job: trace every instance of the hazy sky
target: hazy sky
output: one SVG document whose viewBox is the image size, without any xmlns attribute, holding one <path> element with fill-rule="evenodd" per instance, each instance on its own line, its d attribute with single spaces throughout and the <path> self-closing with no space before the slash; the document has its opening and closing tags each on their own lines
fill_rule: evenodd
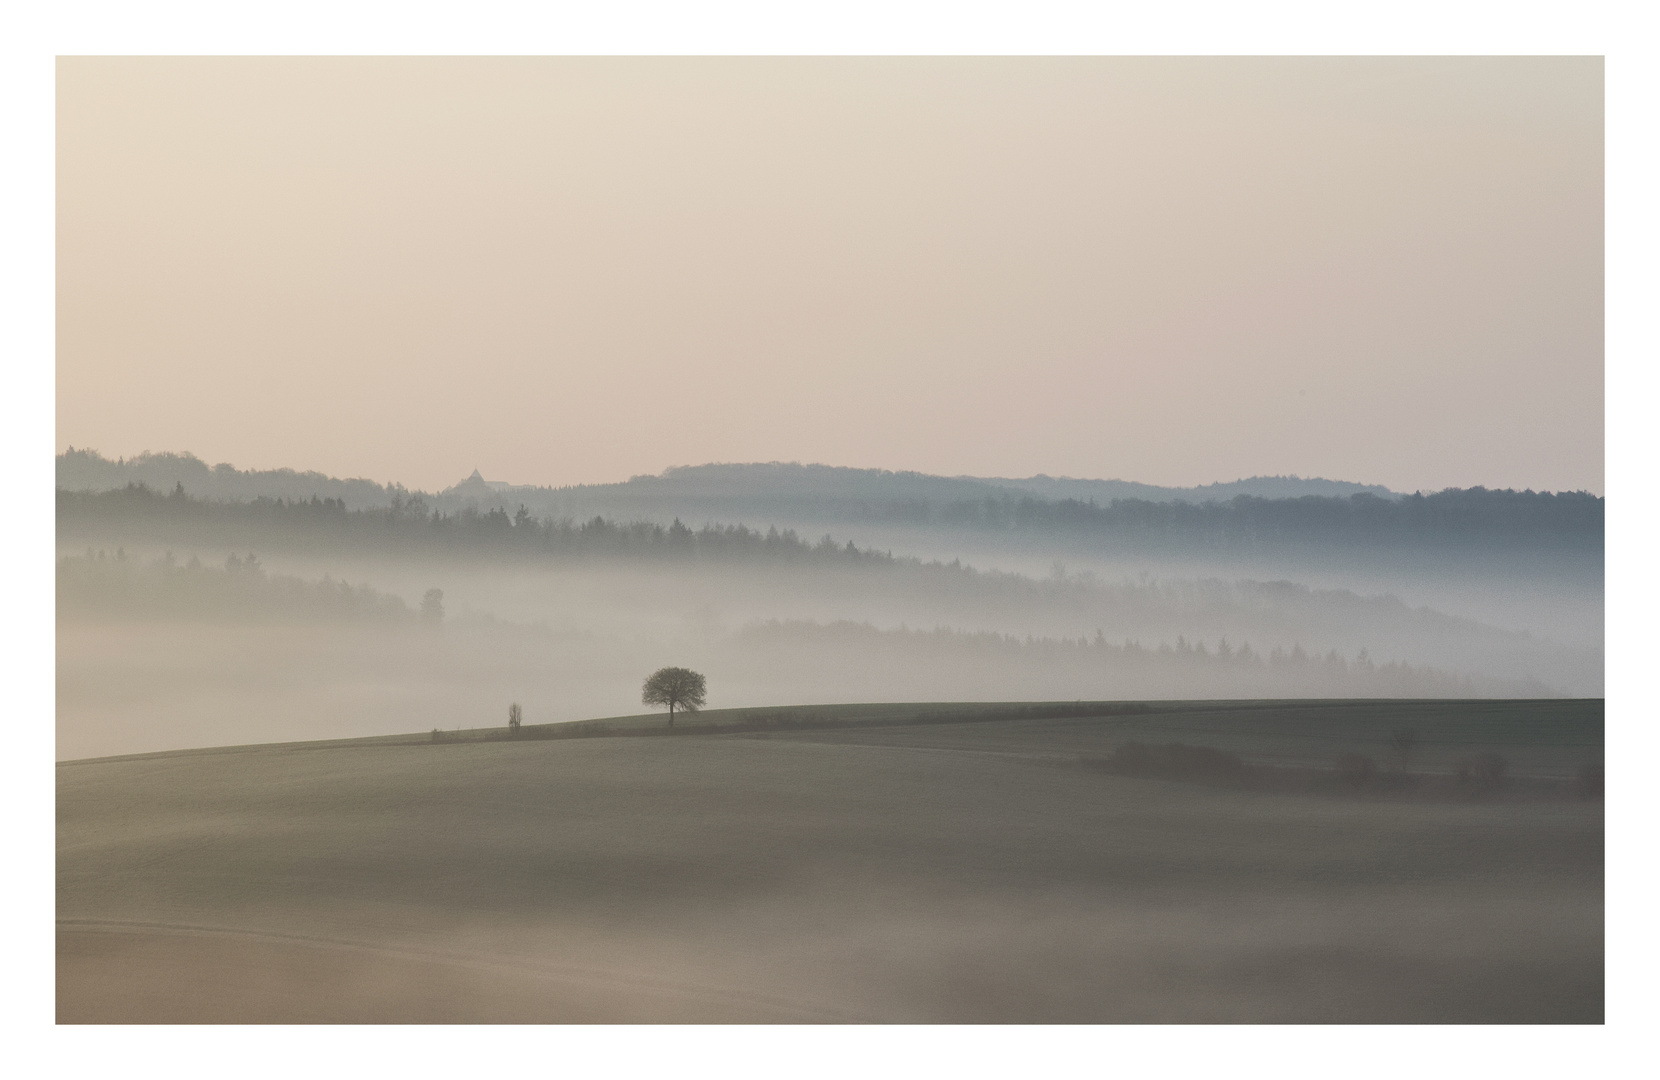
<svg viewBox="0 0 1660 1080">
<path fill-rule="evenodd" d="M 294 466 L 437 489 L 479 467 L 487 478 L 550 484 L 617 480 L 679 463 L 784 460 L 980 475 L 1071 475 L 1187 485 L 1259 474 L 1325 475 L 1411 490 L 1473 485 L 1603 490 L 1603 69 L 1600 59 L 853 59 L 524 60 L 74 59 L 59 61 L 57 445 L 91 446 L 111 456 L 176 449 L 244 467 Z"/>
</svg>

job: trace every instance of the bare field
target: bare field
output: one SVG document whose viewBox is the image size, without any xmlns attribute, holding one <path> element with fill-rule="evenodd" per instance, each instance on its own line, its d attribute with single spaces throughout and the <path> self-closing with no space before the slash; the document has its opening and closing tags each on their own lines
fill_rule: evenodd
<svg viewBox="0 0 1660 1080">
<path fill-rule="evenodd" d="M 1602 752 L 1601 703 L 1321 703 L 1303 708 L 1164 704 L 1158 715 L 911 724 L 896 705 L 866 710 L 890 724 L 678 737 L 310 744 L 66 763 L 58 765 L 58 1013 L 60 1022 L 1601 1022 L 1603 1013 L 1603 804 L 1573 797 L 1444 801 L 1233 790 L 1107 774 L 1080 766 L 1080 756 L 1133 737 L 1233 746 L 1258 761 L 1293 763 L 1376 742 L 1391 724 L 1418 724 L 1426 761 L 1474 744 L 1501 750 L 1540 785 Z"/>
</svg>

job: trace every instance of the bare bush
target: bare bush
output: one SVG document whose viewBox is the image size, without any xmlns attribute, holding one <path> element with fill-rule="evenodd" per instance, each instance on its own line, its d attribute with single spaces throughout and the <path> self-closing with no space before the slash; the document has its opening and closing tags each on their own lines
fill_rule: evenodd
<svg viewBox="0 0 1660 1080">
<path fill-rule="evenodd" d="M 1150 772 L 1154 767 L 1154 759 L 1151 746 L 1138 742 L 1128 742 L 1117 747 L 1105 763 L 1120 772 L 1135 773 Z"/>
<path fill-rule="evenodd" d="M 1340 779 L 1352 786 L 1359 787 L 1377 774 L 1377 768 L 1375 760 L 1369 756 L 1356 753 L 1347 753 L 1339 756 L 1336 761 L 1336 768 Z"/>
<path fill-rule="evenodd" d="M 1398 756 L 1400 771 L 1405 774 L 1409 769 L 1411 753 L 1418 743 L 1419 735 L 1415 729 L 1409 728 L 1400 728 L 1393 731 L 1390 738 L 1390 744 Z"/>
<path fill-rule="evenodd" d="M 1582 798 L 1601 798 L 1604 793 L 1604 765 L 1600 762 L 1590 762 L 1581 766 L 1576 776 L 1576 787 Z"/>
<path fill-rule="evenodd" d="M 1173 779 L 1218 781 L 1236 779 L 1243 773 L 1244 765 L 1238 754 L 1209 747 L 1172 743 L 1154 746 L 1137 742 L 1131 742 L 1119 745 L 1105 763 L 1110 770 L 1126 774 Z"/>
</svg>

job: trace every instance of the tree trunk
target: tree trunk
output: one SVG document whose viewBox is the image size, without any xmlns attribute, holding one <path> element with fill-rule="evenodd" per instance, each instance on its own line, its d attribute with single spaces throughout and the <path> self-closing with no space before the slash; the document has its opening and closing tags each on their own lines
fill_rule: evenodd
<svg viewBox="0 0 1660 1080">
<path fill-rule="evenodd" d="M 674 708 L 675 704 L 672 698 L 669 704 L 669 722 L 668 726 L 672 730 L 674 719 Z"/>
</svg>

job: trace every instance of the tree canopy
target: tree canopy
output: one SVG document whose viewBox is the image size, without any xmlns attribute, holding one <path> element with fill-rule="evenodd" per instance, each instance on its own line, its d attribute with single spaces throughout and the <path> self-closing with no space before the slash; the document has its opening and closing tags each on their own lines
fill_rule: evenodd
<svg viewBox="0 0 1660 1080">
<path fill-rule="evenodd" d="M 647 705 L 667 706 L 669 710 L 669 727 L 673 727 L 674 713 L 677 708 L 684 712 L 693 713 L 706 702 L 706 681 L 704 676 L 688 669 L 679 667 L 663 667 L 648 678 L 643 685 L 642 702 Z"/>
</svg>

